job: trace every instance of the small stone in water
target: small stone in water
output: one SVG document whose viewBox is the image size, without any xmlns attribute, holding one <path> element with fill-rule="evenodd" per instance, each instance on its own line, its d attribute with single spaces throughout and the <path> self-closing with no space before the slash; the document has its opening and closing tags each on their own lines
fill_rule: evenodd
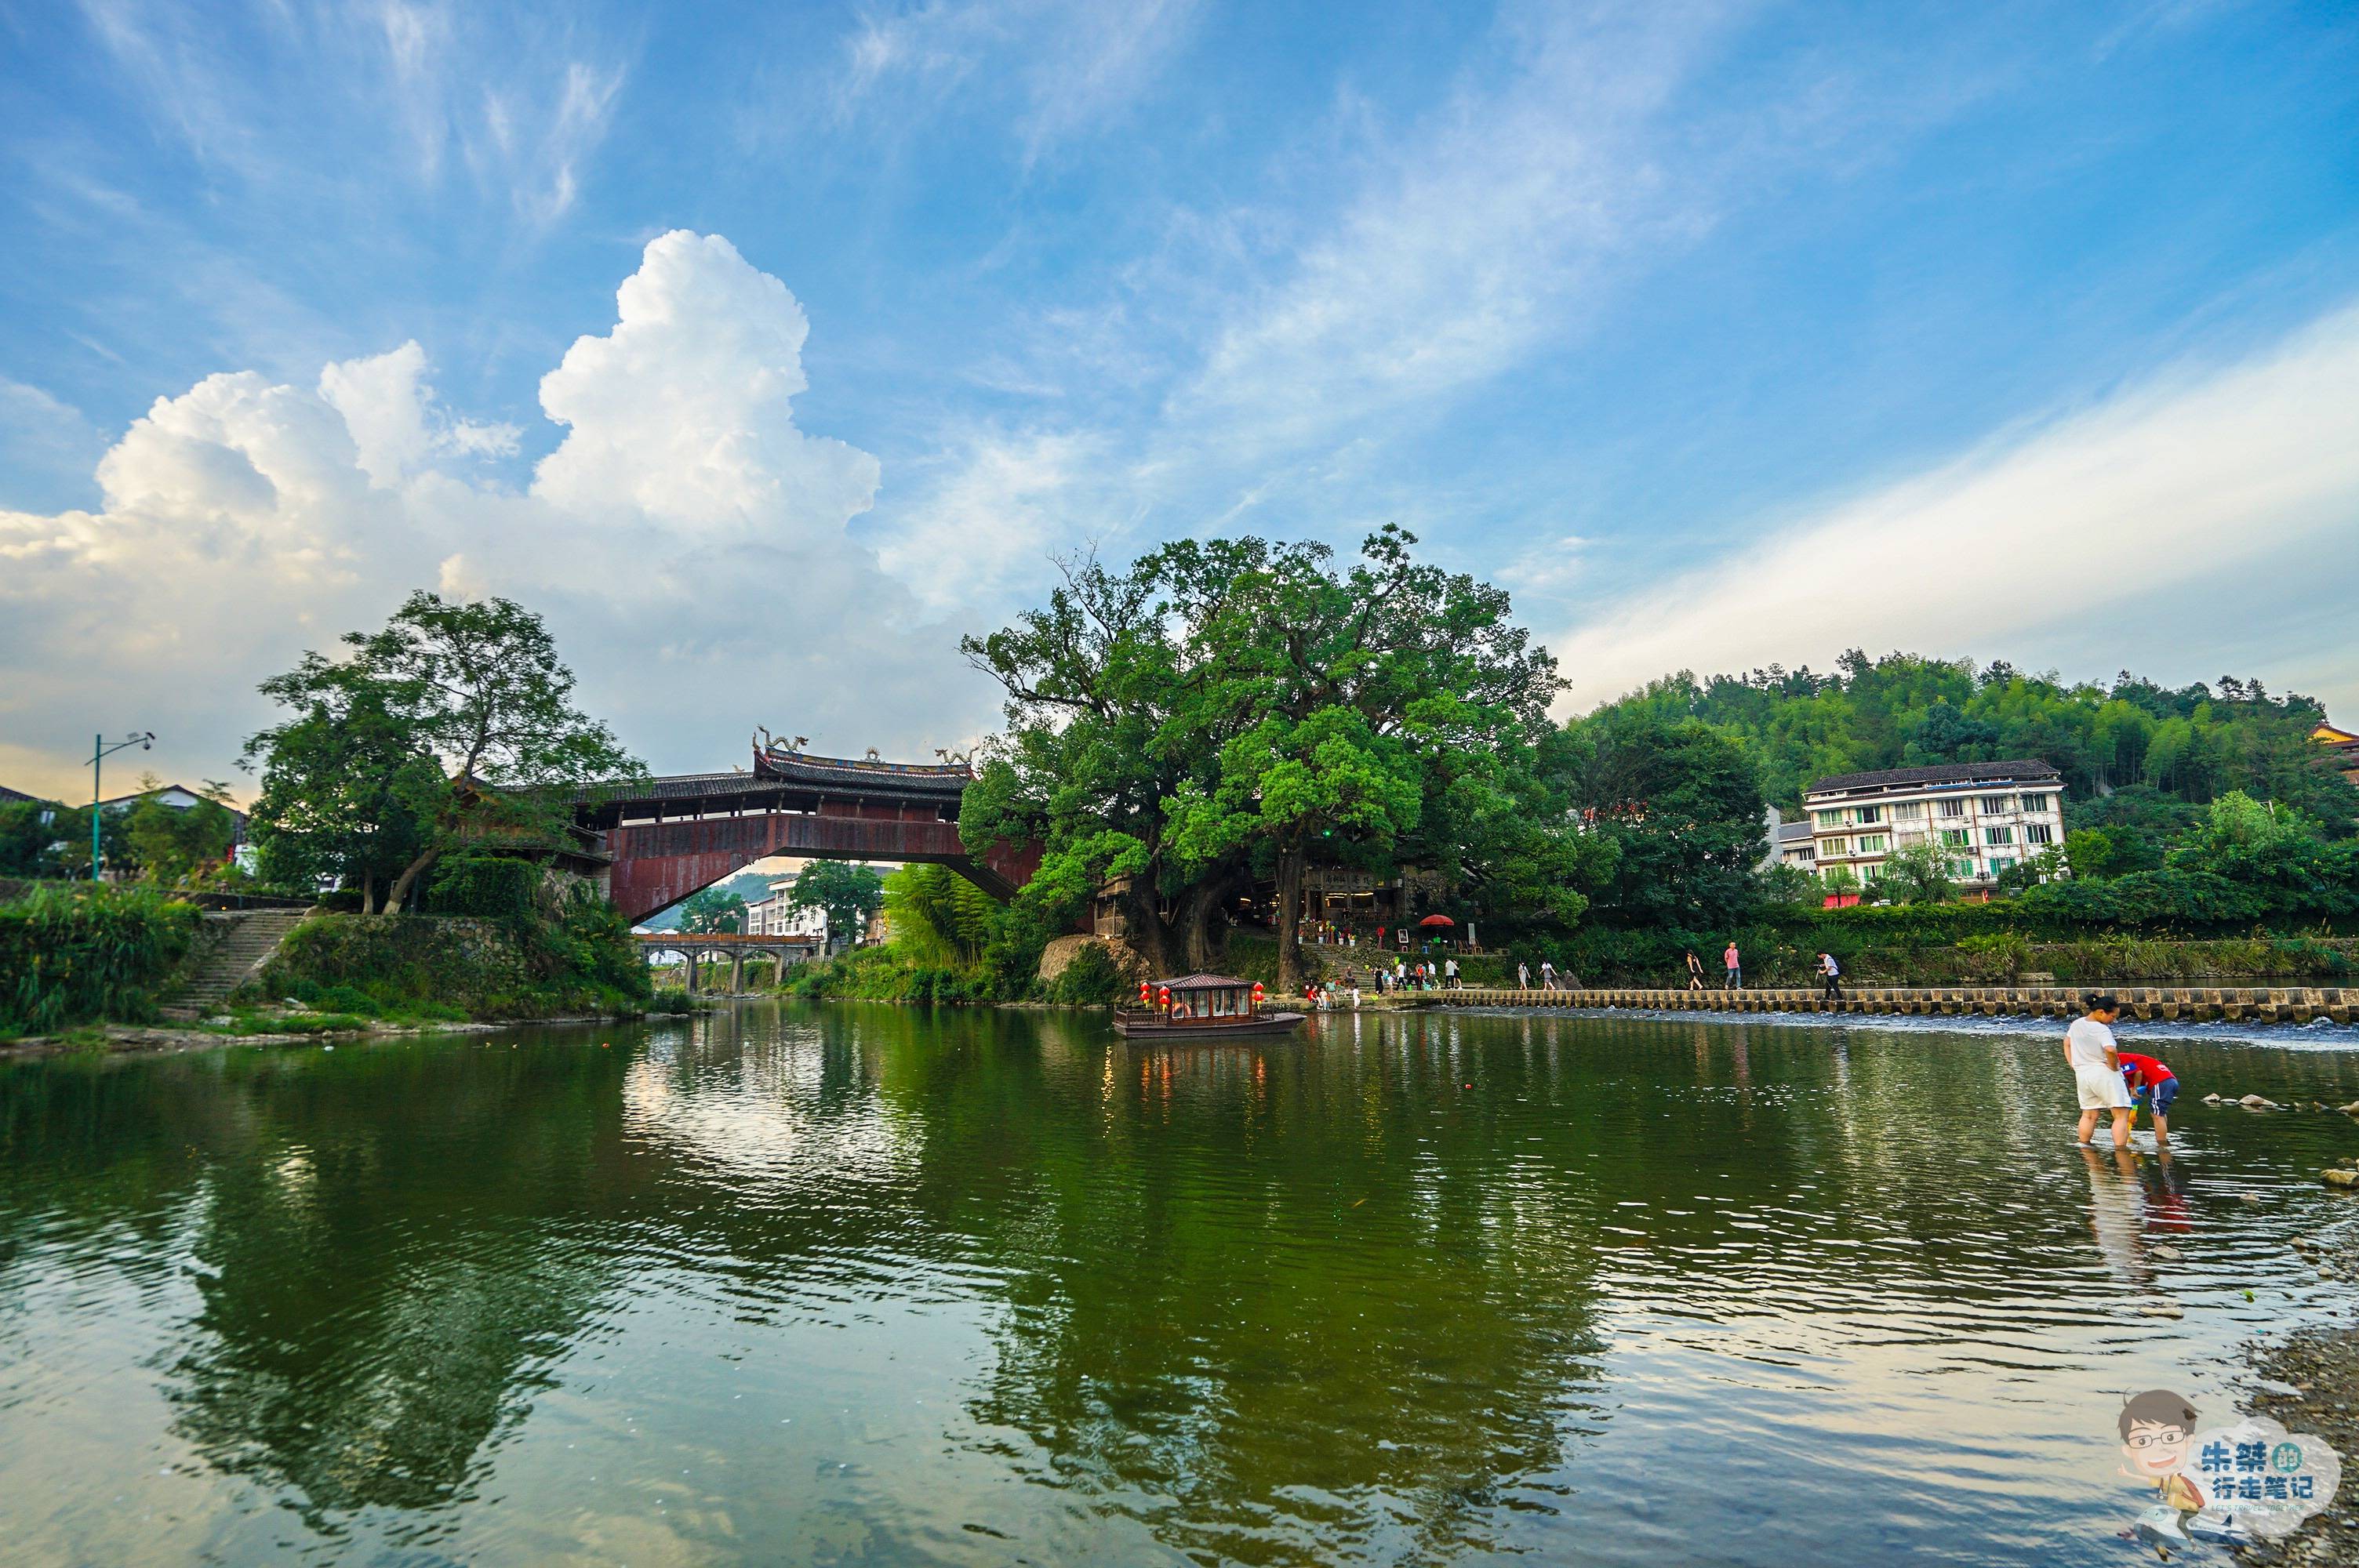
<svg viewBox="0 0 2359 1568">
<path fill-rule="evenodd" d="M 2237 1102 L 2249 1108 L 2274 1108 L 2276 1103 L 2257 1094 L 2246 1094 Z"/>
<path fill-rule="evenodd" d="M 2183 1316 L 2183 1309 L 2175 1303 L 2144 1303 L 2136 1309 L 2140 1315 L 2153 1317 L 2177 1319 Z"/>
<path fill-rule="evenodd" d="M 2169 1261 L 2180 1260 L 2184 1255 L 2179 1249 L 2167 1245 L 2158 1245 L 2152 1249 L 2152 1256 L 2158 1260 Z"/>
</svg>

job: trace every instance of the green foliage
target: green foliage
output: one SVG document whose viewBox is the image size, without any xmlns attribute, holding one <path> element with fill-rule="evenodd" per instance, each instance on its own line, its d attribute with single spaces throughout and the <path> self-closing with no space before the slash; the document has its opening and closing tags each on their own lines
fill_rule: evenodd
<svg viewBox="0 0 2359 1568">
<path fill-rule="evenodd" d="M 1663 715 L 1642 704 L 1614 704 L 1569 725 L 1548 756 L 1570 804 L 1603 850 L 1593 859 L 1593 919 L 1616 925 L 1724 924 L 1739 919 L 1759 898 L 1754 870 L 1763 852 L 1765 805 L 1752 762 L 1742 746 L 1701 721 Z"/>
<path fill-rule="evenodd" d="M 1000 916 L 1000 904 L 971 881 L 944 866 L 910 863 L 882 881 L 883 908 L 894 946 L 913 961 L 951 965 L 976 962 L 995 934 Z"/>
<path fill-rule="evenodd" d="M 681 907 L 678 928 L 687 934 L 742 934 L 745 929 L 747 906 L 742 895 L 716 886 L 701 890 L 686 900 Z"/>
<path fill-rule="evenodd" d="M 147 888 L 83 884 L 38 887 L 27 897 L 0 906 L 0 1034 L 47 1032 L 92 1019 L 141 1020 L 152 1014 L 155 992 L 189 950 L 198 920 L 192 907 Z"/>
<path fill-rule="evenodd" d="M 2147 790 L 2152 798 L 2118 808 L 2126 813 L 2162 798 L 2200 805 L 2235 789 L 2293 806 L 2321 821 L 2328 838 L 2348 838 L 2359 823 L 2359 795 L 2307 733 L 2325 717 L 2320 703 L 2300 695 L 2271 697 L 2258 681 L 2228 678 L 2172 690 L 2123 672 L 2108 686 L 2024 674 L 2002 663 L 1977 673 L 1972 665 L 1895 653 L 1876 661 L 1854 650 L 1843 657 L 1834 675 L 1778 666 L 1698 682 L 1690 671 L 1658 680 L 1630 699 L 1663 715 L 1700 719 L 1743 740 L 1756 758 L 1768 798 L 1788 808 L 1799 807 L 1801 788 L 1816 776 L 1924 763 L 2037 757 L 2059 768 L 2072 801 L 2094 806 L 2104 791 Z M 2119 816 L 2074 811 L 2071 827 L 2114 827 Z"/>
<path fill-rule="evenodd" d="M 1505 592 L 1414 560 L 1414 537 L 1389 525 L 1364 541 L 1359 560 L 1340 566 L 1328 546 L 1247 538 L 1175 542 L 1115 572 L 1091 559 L 1071 567 L 1046 606 L 963 649 L 1006 688 L 1008 729 L 963 805 L 960 831 L 970 846 L 1036 838 L 1046 859 L 1023 903 L 1048 926 L 1070 921 L 1103 882 L 1118 878 L 1132 937 L 1152 968 L 1206 961 L 1210 914 L 1232 891 L 1266 873 L 1277 879 L 1281 968 L 1297 965 L 1295 893 L 1310 864 L 1343 865 L 1381 875 L 1408 860 L 1431 869 L 1448 895 L 1475 908 L 1495 895 L 1532 914 L 1572 918 L 1582 905 L 1571 875 L 1579 847 L 1535 779 L 1532 756 L 1559 683 L 1552 660 L 1511 622 Z"/>
<path fill-rule="evenodd" d="M 1131 990 L 1128 980 L 1103 944 L 1093 943 L 1082 946 L 1049 988 L 1049 1000 L 1069 1005 L 1110 1005 Z"/>
<path fill-rule="evenodd" d="M 649 1001 L 652 979 L 625 921 L 590 889 L 577 885 L 551 909 L 535 904 L 523 919 L 440 915 L 319 915 L 291 932 L 252 989 L 255 1000 L 291 996 L 314 1005 L 337 1004 L 355 1012 L 354 996 L 383 1016 L 495 1018 L 642 1010 Z"/>
<path fill-rule="evenodd" d="M 1949 852 L 1931 841 L 1919 840 L 1896 848 L 1883 861 L 1877 890 L 1895 903 L 1938 903 L 1946 901 L 1953 892 L 1949 871 Z"/>
<path fill-rule="evenodd" d="M 168 887 L 186 886 L 201 871 L 224 862 L 232 853 L 236 829 L 234 818 L 223 802 L 228 798 L 227 784 L 208 781 L 200 801 L 186 808 L 169 806 L 152 795 L 138 801 L 125 815 L 125 838 L 133 860 L 147 879 Z M 158 785 L 152 778 L 142 780 L 143 788 L 153 789 Z"/>
<path fill-rule="evenodd" d="M 427 900 L 435 914 L 493 919 L 520 925 L 533 919 L 542 878 L 540 868 L 531 861 L 512 857 L 476 854 L 447 857 L 436 864 Z"/>
<path fill-rule="evenodd" d="M 394 907 L 436 859 L 494 837 L 520 847 L 557 843 L 568 830 L 572 795 L 582 789 L 635 775 L 640 771 L 605 727 L 582 714 L 571 701 L 574 681 L 538 616 L 505 598 L 459 604 L 421 590 L 411 595 L 377 633 L 346 633 L 347 656 L 334 661 L 309 652 L 296 669 L 262 683 L 262 692 L 295 710 L 295 717 L 250 739 L 245 755 L 266 758 L 264 802 L 257 802 L 257 844 L 286 839 L 272 864 L 285 875 L 328 874 L 367 882 L 394 860 L 389 847 L 402 839 L 410 850 L 386 892 Z"/>
<path fill-rule="evenodd" d="M 820 910 L 826 914 L 831 940 L 859 941 L 871 916 L 885 905 L 884 879 L 867 865 L 832 860 L 815 860 L 805 866 L 797 877 L 788 901 L 790 911 Z"/>
</svg>

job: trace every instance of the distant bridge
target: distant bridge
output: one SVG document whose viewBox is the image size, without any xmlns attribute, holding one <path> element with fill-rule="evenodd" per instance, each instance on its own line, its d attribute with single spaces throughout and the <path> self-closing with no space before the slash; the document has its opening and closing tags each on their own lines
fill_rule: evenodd
<svg viewBox="0 0 2359 1568">
<path fill-rule="evenodd" d="M 781 980 L 787 965 L 820 956 L 821 940 L 811 935 L 756 935 L 727 933 L 710 934 L 672 931 L 633 933 L 635 942 L 651 957 L 663 953 L 677 954 L 684 962 L 685 989 L 693 995 L 699 989 L 700 965 L 727 958 L 731 965 L 731 991 L 743 991 L 745 963 L 749 958 L 771 957 L 777 961 Z"/>
<path fill-rule="evenodd" d="M 618 792 L 585 791 L 575 806 L 576 826 L 598 836 L 608 860 L 607 896 L 624 916 L 636 923 L 767 856 L 922 862 L 947 865 L 996 897 L 1010 898 L 1039 867 L 1040 848 L 1002 846 L 978 857 L 958 837 L 961 797 L 974 775 L 966 762 L 924 765 L 820 757 L 775 742 L 755 748 L 753 771 L 649 778 Z"/>
</svg>

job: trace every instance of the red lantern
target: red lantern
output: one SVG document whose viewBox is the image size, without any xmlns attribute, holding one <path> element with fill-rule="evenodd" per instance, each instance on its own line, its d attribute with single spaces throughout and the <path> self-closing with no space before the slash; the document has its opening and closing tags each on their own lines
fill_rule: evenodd
<svg viewBox="0 0 2359 1568">
<path fill-rule="evenodd" d="M 1170 1006 L 1170 993 L 1168 987 L 1163 987 L 1158 989 L 1158 1005 L 1167 1009 Z"/>
<path fill-rule="evenodd" d="M 1254 982 L 1252 989 L 1252 1000 L 1257 1005 L 1263 1001 L 1265 997 L 1265 990 L 1262 982 Z"/>
<path fill-rule="evenodd" d="M 1148 982 L 1142 980 L 1138 984 L 1139 1002 L 1142 1007 L 1147 1006 L 1150 1000 L 1150 989 Z"/>
</svg>

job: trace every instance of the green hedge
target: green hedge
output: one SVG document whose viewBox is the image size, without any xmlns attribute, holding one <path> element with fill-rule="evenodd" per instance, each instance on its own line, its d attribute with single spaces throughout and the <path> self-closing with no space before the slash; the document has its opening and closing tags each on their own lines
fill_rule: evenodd
<svg viewBox="0 0 2359 1568">
<path fill-rule="evenodd" d="M 289 996 L 316 1005 L 315 997 L 362 998 L 380 1015 L 495 1019 L 588 1011 L 631 1011 L 647 1006 L 652 980 L 624 922 L 601 899 L 570 898 L 559 916 L 520 922 L 444 915 L 316 915 L 292 931 L 251 989 L 256 1000 Z"/>
<path fill-rule="evenodd" d="M 96 1019 L 144 1020 L 153 1015 L 156 991 L 189 951 L 198 925 L 194 907 L 143 887 L 43 885 L 16 901 L 0 906 L 0 1034 L 46 1032 Z"/>
</svg>

